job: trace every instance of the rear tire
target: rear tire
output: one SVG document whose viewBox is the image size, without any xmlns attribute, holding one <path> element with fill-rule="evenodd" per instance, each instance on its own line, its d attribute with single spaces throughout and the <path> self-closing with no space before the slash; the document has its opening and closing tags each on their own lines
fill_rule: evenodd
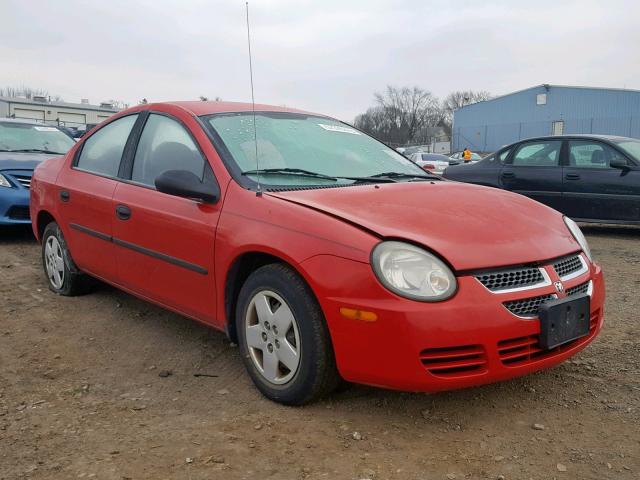
<svg viewBox="0 0 640 480">
<path fill-rule="evenodd" d="M 249 374 L 258 389 L 269 399 L 287 405 L 301 405 L 315 400 L 333 391 L 341 381 L 336 367 L 334 353 L 328 329 L 322 312 L 312 291 L 300 276 L 291 268 L 283 264 L 269 264 L 258 269 L 250 275 L 240 291 L 236 311 L 236 325 L 241 353 Z"/>
<path fill-rule="evenodd" d="M 51 222 L 45 227 L 42 239 L 42 256 L 43 266 L 50 290 L 57 294 L 67 296 L 74 296 L 84 294 L 89 290 L 90 284 L 90 279 L 78 269 L 73 261 L 69 250 L 61 230 L 56 222 Z"/>
</svg>

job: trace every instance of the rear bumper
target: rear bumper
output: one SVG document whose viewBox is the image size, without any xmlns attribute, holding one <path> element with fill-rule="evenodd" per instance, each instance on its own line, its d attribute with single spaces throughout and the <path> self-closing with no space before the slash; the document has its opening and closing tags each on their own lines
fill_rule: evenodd
<svg viewBox="0 0 640 480">
<path fill-rule="evenodd" d="M 515 316 L 502 305 L 523 292 L 498 296 L 490 292 L 473 277 L 460 277 L 458 293 L 448 301 L 437 303 L 421 303 L 397 297 L 382 287 L 372 273 L 370 265 L 336 257 L 320 256 L 305 261 L 302 265 L 311 280 L 326 317 L 332 339 L 339 371 L 345 380 L 399 390 L 431 392 L 469 387 L 513 378 L 554 366 L 581 350 L 597 336 L 603 323 L 604 283 L 600 267 L 592 264 L 588 272 L 566 283 L 567 289 L 591 280 L 591 329 L 589 335 L 549 351 L 543 351 L 537 347 L 540 323 L 537 318 L 526 319 Z M 379 318 L 375 322 L 347 319 L 339 314 L 341 306 L 375 312 Z M 532 297 L 542 292 L 531 291 L 525 297 Z"/>
</svg>

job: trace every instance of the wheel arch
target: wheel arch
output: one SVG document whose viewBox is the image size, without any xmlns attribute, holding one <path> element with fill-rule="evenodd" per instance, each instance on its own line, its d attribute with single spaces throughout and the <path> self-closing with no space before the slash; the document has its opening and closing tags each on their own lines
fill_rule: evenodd
<svg viewBox="0 0 640 480">
<path fill-rule="evenodd" d="M 226 274 L 224 286 L 224 297 L 225 331 L 230 340 L 236 343 L 238 340 L 235 325 L 236 303 L 241 289 L 248 277 L 255 271 L 263 266 L 276 263 L 285 265 L 289 267 L 297 273 L 309 287 L 311 291 L 315 294 L 308 281 L 305 274 L 290 260 L 273 252 L 268 252 L 256 250 L 244 252 L 237 256 L 230 265 Z"/>
<path fill-rule="evenodd" d="M 54 216 L 50 212 L 46 210 L 40 210 L 37 215 L 35 220 L 35 224 L 33 230 L 36 235 L 36 239 L 40 242 L 42 241 L 42 236 L 47 225 L 51 222 L 56 220 Z"/>
</svg>

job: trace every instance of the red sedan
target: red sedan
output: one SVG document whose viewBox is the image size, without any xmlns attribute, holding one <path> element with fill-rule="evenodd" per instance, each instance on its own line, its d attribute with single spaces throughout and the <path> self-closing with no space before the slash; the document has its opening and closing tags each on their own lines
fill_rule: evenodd
<svg viewBox="0 0 640 480">
<path fill-rule="evenodd" d="M 87 135 L 64 156 L 46 161 L 36 169 L 31 186 L 31 214 L 34 232 L 41 243 L 44 268 L 51 290 L 64 296 L 85 292 L 91 276 L 135 295 L 226 332 L 238 344 L 251 379 L 268 398 L 287 404 L 303 404 L 331 391 L 342 380 L 408 391 L 435 391 L 466 387 L 512 378 L 555 365 L 587 346 L 603 326 L 604 279 L 579 228 L 570 219 L 528 198 L 501 190 L 447 181 L 426 172 L 391 149 L 350 126 L 326 116 L 269 106 L 214 102 L 177 102 L 137 106 L 114 116 Z"/>
</svg>

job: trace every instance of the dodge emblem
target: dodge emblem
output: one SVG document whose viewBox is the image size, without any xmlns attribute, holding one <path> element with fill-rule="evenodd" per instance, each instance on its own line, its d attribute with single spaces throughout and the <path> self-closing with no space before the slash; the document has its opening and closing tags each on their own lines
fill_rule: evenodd
<svg viewBox="0 0 640 480">
<path fill-rule="evenodd" d="M 564 286 L 562 282 L 558 281 L 554 282 L 555 287 L 557 291 L 557 292 L 562 293 L 564 292 Z"/>
</svg>

